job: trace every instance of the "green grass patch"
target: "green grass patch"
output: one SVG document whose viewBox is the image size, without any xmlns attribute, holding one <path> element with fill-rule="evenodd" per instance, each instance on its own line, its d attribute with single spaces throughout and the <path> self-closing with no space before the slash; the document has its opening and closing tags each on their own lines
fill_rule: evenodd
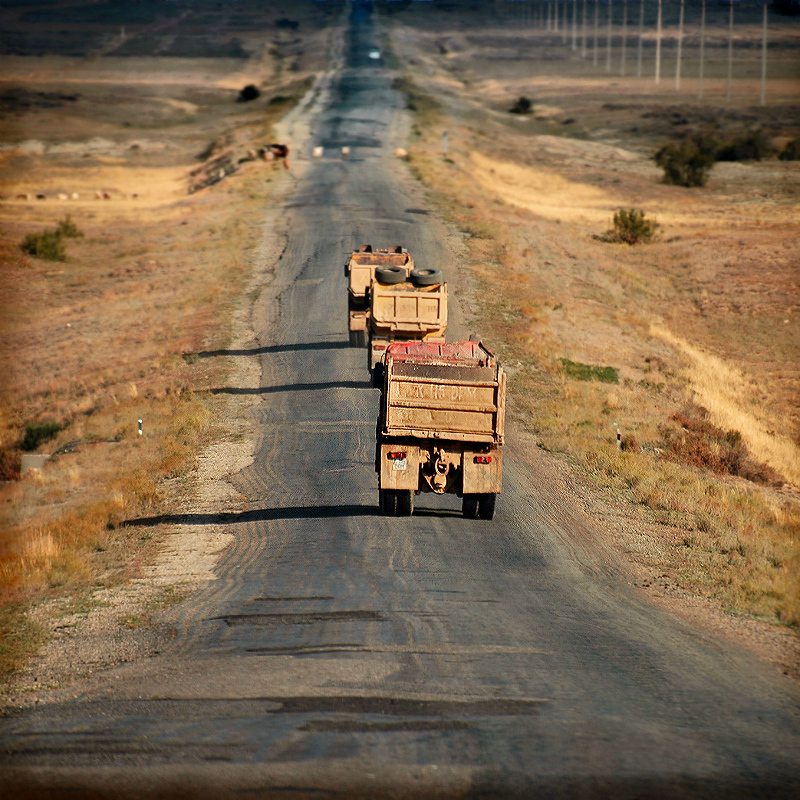
<svg viewBox="0 0 800 800">
<path fill-rule="evenodd" d="M 584 381 L 597 381 L 605 383 L 619 384 L 619 375 L 617 369 L 609 366 L 602 366 L 590 365 L 578 362 L 574 362 L 566 358 L 560 358 L 559 360 L 567 376 L 574 379 Z"/>
</svg>

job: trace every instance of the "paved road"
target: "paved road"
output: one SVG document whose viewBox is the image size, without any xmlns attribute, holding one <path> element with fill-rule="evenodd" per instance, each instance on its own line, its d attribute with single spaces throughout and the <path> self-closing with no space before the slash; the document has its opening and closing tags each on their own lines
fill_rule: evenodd
<svg viewBox="0 0 800 800">
<path fill-rule="evenodd" d="M 27 796 L 317 797 L 800 797 L 800 694 L 752 661 L 640 602 L 593 543 L 594 533 L 580 514 L 552 501 L 551 474 L 542 455 L 511 444 L 504 490 L 494 522 L 464 520 L 455 499 L 422 498 L 412 519 L 379 517 L 372 461 L 377 397 L 368 384 L 365 353 L 347 347 L 343 253 L 358 243 L 405 244 L 422 265 L 441 259 L 440 230 L 389 154 L 402 102 L 390 89 L 390 76 L 367 55 L 378 40 L 367 15 L 357 15 L 328 105 L 314 123 L 314 142 L 354 148 L 349 162 L 332 156 L 299 164 L 279 215 L 290 231 L 273 283 L 259 303 L 259 345 L 247 356 L 262 360 L 261 388 L 220 387 L 221 391 L 258 393 L 256 462 L 235 479 L 252 502 L 247 511 L 210 520 L 199 514 L 184 524 L 217 522 L 236 536 L 219 565 L 219 578 L 172 613 L 178 633 L 172 650 L 148 662 L 114 670 L 114 685 L 69 702 L 48 705 L 1 720 L 0 766 L 7 790 Z M 464 310 L 455 305 L 453 328 L 467 334 Z M 451 292 L 464 280 L 448 255 Z"/>
</svg>

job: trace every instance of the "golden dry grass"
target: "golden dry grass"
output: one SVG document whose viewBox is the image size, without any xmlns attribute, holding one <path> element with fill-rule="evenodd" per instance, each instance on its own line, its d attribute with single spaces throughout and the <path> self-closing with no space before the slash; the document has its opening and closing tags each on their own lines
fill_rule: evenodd
<svg viewBox="0 0 800 800">
<path fill-rule="evenodd" d="M 800 626 L 800 508 L 793 488 L 779 489 L 713 473 L 675 460 L 666 449 L 664 431 L 672 416 L 694 399 L 721 429 L 738 431 L 754 458 L 772 465 L 794 487 L 800 486 L 797 457 L 800 428 L 794 402 L 798 385 L 795 372 L 780 361 L 784 352 L 798 354 L 794 326 L 783 324 L 798 301 L 794 272 L 794 234 L 800 234 L 789 187 L 795 167 L 766 163 L 760 168 L 763 185 L 785 187 L 767 208 L 751 200 L 757 181 L 753 171 L 721 170 L 716 189 L 693 195 L 659 183 L 644 155 L 629 150 L 622 161 L 609 159 L 604 169 L 597 143 L 571 140 L 553 147 L 549 137 L 514 133 L 499 120 L 475 112 L 474 121 L 446 117 L 417 128 L 409 150 L 412 171 L 431 188 L 434 201 L 466 235 L 467 257 L 477 287 L 472 325 L 509 368 L 513 411 L 547 449 L 561 453 L 600 491 L 610 491 L 638 533 L 646 521 L 652 542 L 641 551 L 634 537 L 619 544 L 643 566 L 672 574 L 681 591 L 713 598 L 725 609 Z M 592 237 L 609 227 L 615 207 L 639 207 L 666 225 L 662 242 L 641 247 L 605 244 Z M 561 359 L 617 369 L 620 385 L 578 381 L 565 375 Z M 440 156 L 441 131 L 449 130 L 451 148 L 447 159 Z M 615 448 L 616 432 L 621 429 L 625 450 Z M 447 91 L 452 93 L 452 67 L 448 64 Z"/>
<path fill-rule="evenodd" d="M 197 451 L 218 434 L 223 406 L 231 401 L 203 390 L 224 383 L 230 360 L 186 358 L 197 351 L 223 348 L 230 334 L 230 318 L 252 266 L 254 248 L 259 244 L 264 206 L 284 172 L 260 161 L 240 162 L 237 173 L 218 184 L 188 196 L 189 174 L 198 166 L 197 153 L 211 149 L 229 148 L 235 161 L 272 136 L 271 124 L 306 91 L 308 76 L 299 71 L 278 86 L 286 100 L 250 110 L 221 99 L 220 113 L 199 124 L 180 100 L 166 104 L 176 116 L 170 165 L 160 163 L 160 150 L 141 152 L 123 143 L 142 141 L 135 132 L 117 130 L 112 156 L 97 155 L 88 143 L 71 149 L 2 154 L 0 176 L 11 197 L 0 216 L 0 335 L 4 344 L 0 350 L 0 452 L 13 467 L 27 425 L 55 421 L 63 429 L 36 450 L 56 454 L 42 469 L 0 486 L 0 639 L 0 674 L 16 669 L 46 636 L 27 615 L 29 605 L 66 594 L 80 596 L 93 587 L 114 585 L 135 575 L 155 554 L 159 537 L 120 524 L 138 515 L 180 510 Z M 67 240 L 67 262 L 50 262 L 23 255 L 18 245 L 26 233 L 54 228 L 67 214 L 85 236 Z M 64 132 L 80 135 L 80 119 L 63 119 Z M 187 65 L 186 82 L 201 80 L 197 64 Z M 17 199 L 21 192 L 46 194 L 45 201 Z M 78 192 L 80 199 L 58 200 L 61 193 Z M 97 190 L 108 193 L 111 199 L 97 199 Z"/>
<path fill-rule="evenodd" d="M 780 432 L 787 430 L 788 419 L 779 410 L 760 402 L 760 391 L 742 371 L 700 348 L 696 347 L 662 327 L 655 325 L 650 328 L 653 335 L 671 345 L 688 359 L 688 381 L 700 404 L 708 410 L 716 423 L 723 428 L 739 431 L 752 453 L 775 469 L 796 487 L 800 487 L 800 446 Z"/>
</svg>

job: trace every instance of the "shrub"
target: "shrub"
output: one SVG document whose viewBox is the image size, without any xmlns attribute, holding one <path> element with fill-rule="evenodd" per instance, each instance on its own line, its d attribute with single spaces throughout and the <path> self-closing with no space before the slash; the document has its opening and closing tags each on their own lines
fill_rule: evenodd
<svg viewBox="0 0 800 800">
<path fill-rule="evenodd" d="M 18 451 L 8 450 L 2 450 L 0 453 L 0 481 L 10 481 L 19 479 L 21 472 L 21 459 Z"/>
<path fill-rule="evenodd" d="M 614 368 L 609 366 L 601 366 L 589 365 L 578 362 L 574 362 L 566 358 L 560 358 L 559 360 L 562 365 L 567 376 L 578 380 L 587 381 L 597 380 L 601 382 L 619 384 L 619 379 L 618 371 Z"/>
<path fill-rule="evenodd" d="M 795 139 L 787 143 L 779 155 L 779 160 L 792 161 L 800 160 L 800 139 Z"/>
<path fill-rule="evenodd" d="M 533 112 L 533 102 L 526 97 L 521 96 L 509 110 L 509 113 L 526 115 Z"/>
<path fill-rule="evenodd" d="M 776 471 L 767 465 L 754 461 L 737 430 L 725 431 L 711 423 L 705 408 L 691 404 L 682 411 L 674 414 L 669 419 L 678 426 L 661 426 L 659 431 L 664 441 L 665 449 L 677 460 L 696 466 L 705 468 L 717 473 L 738 476 L 750 481 L 764 484 L 781 485 L 783 481 Z"/>
<path fill-rule="evenodd" d="M 259 98 L 261 94 L 260 90 L 254 84 L 249 84 L 241 89 L 237 98 L 237 102 L 248 102 Z"/>
<path fill-rule="evenodd" d="M 60 221 L 55 231 L 63 238 L 82 238 L 84 235 L 72 221 L 68 214 L 65 219 Z"/>
<path fill-rule="evenodd" d="M 613 216 L 613 228 L 598 238 L 605 242 L 626 243 L 632 245 L 642 242 L 651 242 L 656 236 L 656 232 L 659 225 L 653 220 L 648 220 L 642 210 L 632 209 L 619 209 Z"/>
<path fill-rule="evenodd" d="M 677 144 L 672 142 L 665 145 L 655 153 L 654 158 L 657 165 L 664 169 L 664 183 L 688 187 L 704 186 L 707 181 L 709 173 L 715 162 L 718 143 L 713 138 L 703 135 L 697 135 L 687 138 Z"/>
<path fill-rule="evenodd" d="M 729 162 L 755 160 L 759 161 L 763 158 L 769 158 L 775 154 L 775 148 L 770 140 L 762 130 L 758 129 L 741 135 L 718 147 L 715 156 L 716 160 Z"/>
<path fill-rule="evenodd" d="M 46 260 L 59 261 L 66 261 L 66 250 L 63 242 L 63 238 L 80 238 L 84 235 L 73 222 L 68 215 L 64 220 L 61 220 L 55 230 L 29 234 L 25 236 L 20 246 L 24 252 Z"/>
<path fill-rule="evenodd" d="M 66 252 L 62 235 L 56 230 L 54 231 L 45 231 L 38 233 L 27 234 L 24 238 L 21 244 L 21 249 L 26 253 L 42 259 L 54 261 L 66 261 Z"/>
<path fill-rule="evenodd" d="M 65 427 L 60 424 L 53 421 L 38 423 L 29 423 L 26 427 L 25 435 L 21 444 L 21 449 L 26 452 L 30 452 L 36 449 L 42 442 L 50 440 Z"/>
</svg>

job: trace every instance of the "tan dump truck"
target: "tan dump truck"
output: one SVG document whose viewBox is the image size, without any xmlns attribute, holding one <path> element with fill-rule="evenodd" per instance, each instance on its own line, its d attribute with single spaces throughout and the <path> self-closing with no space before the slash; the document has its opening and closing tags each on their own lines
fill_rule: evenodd
<svg viewBox="0 0 800 800">
<path fill-rule="evenodd" d="M 462 512 L 466 518 L 493 519 L 496 496 L 502 489 L 502 474 L 506 381 L 504 372 L 494 356 L 480 341 L 471 340 L 448 343 L 415 342 L 390 344 L 385 353 L 382 388 L 376 440 L 376 466 L 381 510 L 387 516 L 409 516 L 413 511 L 414 496 L 422 492 L 462 496 Z"/>
<path fill-rule="evenodd" d="M 369 311 L 370 289 L 377 270 L 400 274 L 404 281 L 414 268 L 414 260 L 405 249 L 399 246 L 388 248 L 374 248 L 370 245 L 362 245 L 359 250 L 353 252 L 345 263 L 345 274 L 348 279 L 348 317 L 350 346 L 366 347 L 369 339 Z"/>
<path fill-rule="evenodd" d="M 380 386 L 383 357 L 391 342 L 408 342 L 417 341 L 444 342 L 448 319 L 447 286 L 439 269 L 415 269 L 406 277 L 399 271 L 377 270 L 370 292 L 369 327 L 370 356 L 369 368 L 373 378 L 373 385 Z"/>
</svg>

